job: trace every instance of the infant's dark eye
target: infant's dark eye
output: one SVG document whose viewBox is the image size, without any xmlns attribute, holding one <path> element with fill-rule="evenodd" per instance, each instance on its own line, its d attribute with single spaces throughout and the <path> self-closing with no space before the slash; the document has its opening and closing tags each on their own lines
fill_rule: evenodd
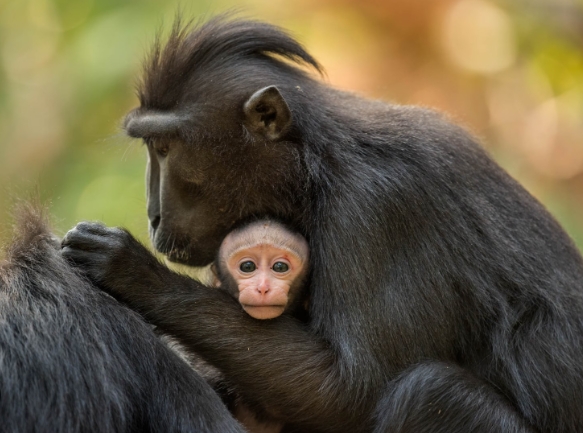
<svg viewBox="0 0 583 433">
<path fill-rule="evenodd" d="M 282 262 L 277 262 L 273 264 L 272 269 L 274 272 L 281 273 L 285 272 L 289 270 L 289 266 L 286 263 Z"/>
<path fill-rule="evenodd" d="M 249 273 L 254 271 L 256 270 L 256 266 L 254 262 L 250 261 L 246 261 L 240 264 L 240 270 L 245 273 Z"/>
</svg>

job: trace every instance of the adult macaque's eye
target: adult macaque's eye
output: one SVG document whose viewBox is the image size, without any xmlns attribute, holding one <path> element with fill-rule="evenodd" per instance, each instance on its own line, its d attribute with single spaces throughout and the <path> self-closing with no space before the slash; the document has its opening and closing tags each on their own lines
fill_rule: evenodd
<svg viewBox="0 0 583 433">
<path fill-rule="evenodd" d="M 287 272 L 289 269 L 289 265 L 283 262 L 277 262 L 273 264 L 272 269 L 275 272 L 280 273 Z"/>
<path fill-rule="evenodd" d="M 240 268 L 241 271 L 245 273 L 249 273 L 252 272 L 256 270 L 256 266 L 254 262 L 252 261 L 246 261 L 242 263 L 241 263 L 239 268 Z"/>
<path fill-rule="evenodd" d="M 160 142 L 160 140 L 151 137 L 143 138 L 144 145 L 145 144 L 152 150 L 156 152 L 159 157 L 163 157 L 167 156 L 169 149 L 169 144 L 166 142 Z"/>
<path fill-rule="evenodd" d="M 160 157 L 164 157 L 167 156 L 169 149 L 169 148 L 168 144 L 162 144 L 155 146 L 155 148 L 157 153 Z"/>
</svg>

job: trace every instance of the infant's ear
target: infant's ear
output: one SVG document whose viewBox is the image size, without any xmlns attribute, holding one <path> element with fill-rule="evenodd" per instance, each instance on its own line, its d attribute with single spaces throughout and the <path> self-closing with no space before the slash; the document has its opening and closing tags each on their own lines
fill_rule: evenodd
<svg viewBox="0 0 583 433">
<path fill-rule="evenodd" d="M 216 264 L 214 262 L 209 266 L 210 272 L 209 285 L 212 287 L 216 287 L 217 289 L 221 285 Z"/>
</svg>

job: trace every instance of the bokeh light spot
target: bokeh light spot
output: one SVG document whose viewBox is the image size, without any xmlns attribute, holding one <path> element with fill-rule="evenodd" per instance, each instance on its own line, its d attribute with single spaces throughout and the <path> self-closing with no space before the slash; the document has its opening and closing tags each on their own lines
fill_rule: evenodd
<svg viewBox="0 0 583 433">
<path fill-rule="evenodd" d="M 470 71 L 487 74 L 498 72 L 512 65 L 516 57 L 516 43 L 512 23 L 508 15 L 500 8 L 489 2 L 482 0 L 462 0 L 455 4 L 448 12 L 443 23 L 442 34 L 442 40 L 445 51 L 450 60 L 459 67 Z"/>
<path fill-rule="evenodd" d="M 144 203 L 144 194 L 142 182 L 130 177 L 115 175 L 105 175 L 95 179 L 87 185 L 79 198 L 77 206 L 76 217 L 79 220 L 96 220 L 104 222 L 109 225 L 114 226 L 133 227 L 137 222 L 132 218 L 141 210 L 143 213 Z M 146 219 L 144 215 L 143 221 L 140 225 L 146 226 Z"/>
</svg>

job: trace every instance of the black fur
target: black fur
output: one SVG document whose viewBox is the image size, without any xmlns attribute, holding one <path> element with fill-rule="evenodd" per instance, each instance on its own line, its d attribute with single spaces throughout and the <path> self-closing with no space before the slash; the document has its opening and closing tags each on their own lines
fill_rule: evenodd
<svg viewBox="0 0 583 433">
<path fill-rule="evenodd" d="M 142 109 L 174 110 L 177 101 L 189 101 L 189 95 L 184 95 L 183 91 L 188 88 L 193 70 L 204 68 L 207 64 L 212 68 L 217 67 L 217 59 L 224 59 L 226 66 L 234 59 L 249 57 L 261 57 L 278 55 L 293 61 L 309 65 L 320 71 L 322 70 L 318 62 L 295 41 L 275 27 L 265 23 L 254 21 L 233 21 L 226 27 L 222 18 L 209 21 L 195 32 L 189 31 L 189 26 L 182 26 L 180 20 L 176 21 L 169 38 L 163 47 L 159 40 L 154 44 L 149 57 L 144 65 L 143 81 L 137 90 Z"/>
<path fill-rule="evenodd" d="M 562 433 L 583 431 L 583 261 L 573 243 L 547 211 L 488 156 L 469 134 L 432 111 L 371 101 L 333 89 L 272 54 L 315 64 L 300 46 L 274 28 L 261 23 L 216 19 L 194 30 L 176 29 L 167 48 L 155 48 L 140 91 L 141 107 L 127 115 L 126 129 L 147 142 L 149 155 L 149 215 L 154 246 L 174 260 L 197 266 L 211 262 L 223 237 L 242 219 L 270 215 L 294 226 L 311 243 L 310 320 L 307 325 L 286 317 L 257 322 L 245 315 L 230 296 L 169 272 L 126 232 L 81 223 L 66 236 L 63 252 L 94 280 L 217 367 L 257 409 L 299 431 L 484 432 L 500 431 Z M 292 123 L 276 140 L 265 135 L 243 109 L 248 98 L 270 85 L 280 107 L 289 107 Z M 154 120 L 164 123 L 164 115 L 184 119 L 171 135 L 152 133 Z"/>
<path fill-rule="evenodd" d="M 53 432 L 243 432 L 210 387 L 167 347 L 162 344 L 139 316 L 92 286 L 72 269 L 59 252 L 60 243 L 52 237 L 38 211 L 29 209 L 19 216 L 20 232 L 0 269 L 0 429 L 4 433 Z"/>
</svg>

